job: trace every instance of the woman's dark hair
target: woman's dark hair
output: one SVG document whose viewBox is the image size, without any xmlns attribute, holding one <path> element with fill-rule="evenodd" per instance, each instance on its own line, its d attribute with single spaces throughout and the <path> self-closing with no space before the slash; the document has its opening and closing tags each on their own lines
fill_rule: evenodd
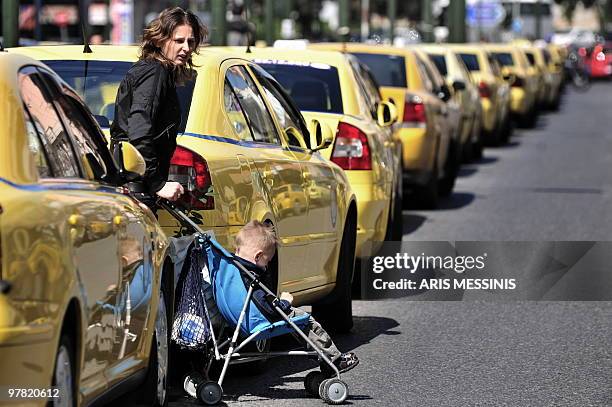
<svg viewBox="0 0 612 407">
<path fill-rule="evenodd" d="M 165 57 L 162 52 L 162 47 L 165 42 L 172 39 L 172 35 L 176 28 L 182 25 L 188 25 L 192 28 L 194 41 L 193 46 L 193 52 L 197 54 L 200 46 L 203 44 L 208 35 L 208 31 L 206 27 L 194 13 L 189 10 L 185 10 L 180 7 L 174 7 L 163 10 L 145 29 L 142 40 L 139 58 L 142 60 L 147 59 L 156 59 L 166 66 L 173 68 L 176 80 L 180 83 L 192 77 L 194 66 L 191 54 L 185 66 L 177 66 Z"/>
</svg>

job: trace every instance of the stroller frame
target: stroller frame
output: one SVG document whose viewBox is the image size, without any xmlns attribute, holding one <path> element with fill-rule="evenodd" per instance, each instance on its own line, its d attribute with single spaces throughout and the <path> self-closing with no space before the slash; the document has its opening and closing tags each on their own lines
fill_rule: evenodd
<svg viewBox="0 0 612 407">
<path fill-rule="evenodd" d="M 291 319 L 278 305 L 279 297 L 260 281 L 256 275 L 247 269 L 238 261 L 231 259 L 232 263 L 248 278 L 250 282 L 245 300 L 232 336 L 219 344 L 210 319 L 209 324 L 213 346 L 206 364 L 204 380 L 199 380 L 196 384 L 196 392 L 198 399 L 208 405 L 213 405 L 219 403 L 222 397 L 222 384 L 230 364 L 250 362 L 270 357 L 289 356 L 317 356 L 328 365 L 333 372 L 335 377 L 330 378 L 324 377 L 323 372 L 311 372 L 305 379 L 306 388 L 309 393 L 319 395 L 325 401 L 332 404 L 338 404 L 344 401 L 348 395 L 348 386 L 340 380 L 340 372 L 336 366 Z M 238 343 L 242 323 L 246 315 L 254 290 L 258 286 L 275 298 L 271 305 L 283 320 L 293 328 L 292 335 L 300 337 L 313 351 L 295 351 L 297 350 L 268 352 L 264 355 L 255 352 L 239 353 L 243 348 L 252 341 L 257 341 L 257 338 L 263 331 L 253 333 L 246 337 L 242 342 Z M 195 244 L 202 244 L 211 237 L 183 212 L 172 203 L 164 199 L 160 199 L 157 203 L 181 223 L 195 231 L 196 235 Z M 216 361 L 224 360 L 221 373 L 216 383 L 207 379 L 212 363 L 212 355 Z M 224 354 L 219 351 L 228 346 L 227 352 Z M 338 386 L 344 387 L 340 389 L 341 395 L 338 399 Z M 333 394 L 328 395 L 324 392 L 336 392 L 336 398 Z M 315 388 L 320 388 L 319 392 L 314 392 Z M 323 391 L 326 386 L 331 388 Z"/>
</svg>

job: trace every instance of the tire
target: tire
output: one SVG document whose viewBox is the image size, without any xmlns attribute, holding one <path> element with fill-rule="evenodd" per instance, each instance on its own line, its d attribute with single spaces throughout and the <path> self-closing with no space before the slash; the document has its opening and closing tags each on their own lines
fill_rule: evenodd
<svg viewBox="0 0 612 407">
<path fill-rule="evenodd" d="M 140 402 L 149 406 L 160 407 L 165 407 L 168 403 L 168 380 L 169 344 L 169 316 L 166 311 L 168 305 L 166 292 L 165 292 L 163 285 L 159 295 L 159 303 L 155 323 L 154 333 L 152 343 L 146 380 L 140 392 L 142 400 Z"/>
<path fill-rule="evenodd" d="M 75 387 L 75 353 L 72 341 L 67 333 L 63 333 L 60 339 L 56 355 L 52 383 L 52 388 L 59 388 L 59 398 L 52 398 L 48 405 L 52 407 L 59 407 L 76 406 Z"/>
<path fill-rule="evenodd" d="M 346 220 L 339 255 L 337 272 L 339 276 L 336 280 L 336 287 L 331 296 L 331 300 L 325 300 L 312 306 L 312 316 L 328 331 L 342 333 L 348 332 L 353 326 L 352 303 L 352 282 L 355 260 L 356 229 L 355 220 L 351 218 Z"/>
<path fill-rule="evenodd" d="M 335 378 L 330 378 L 321 383 L 320 390 L 320 395 L 323 401 L 329 404 L 335 405 L 344 403 L 348 396 L 349 390 L 347 384 L 339 379 Z"/>
<path fill-rule="evenodd" d="M 455 182 L 459 171 L 460 165 L 460 156 L 457 151 L 457 146 L 456 142 L 452 142 L 449 147 L 447 158 L 445 165 L 445 173 L 444 177 L 440 181 L 439 190 L 439 194 L 445 197 L 449 196 L 454 188 Z"/>
<path fill-rule="evenodd" d="M 401 180 L 398 180 L 396 186 L 396 190 L 394 196 L 394 198 L 389 211 L 387 226 L 386 231 L 385 241 L 401 241 L 403 234 L 403 221 L 402 217 L 403 203 L 403 190 Z"/>
<path fill-rule="evenodd" d="M 426 209 L 436 209 L 438 205 L 439 197 L 439 188 L 437 163 L 434 163 L 434 168 L 431 175 L 429 180 L 426 185 L 417 189 L 417 197 L 416 197 L 420 207 Z"/>
<path fill-rule="evenodd" d="M 307 374 L 304 380 L 304 386 L 307 393 L 312 396 L 319 397 L 319 388 L 322 382 L 322 381 L 326 379 L 325 375 L 319 371 L 312 371 Z"/>
</svg>

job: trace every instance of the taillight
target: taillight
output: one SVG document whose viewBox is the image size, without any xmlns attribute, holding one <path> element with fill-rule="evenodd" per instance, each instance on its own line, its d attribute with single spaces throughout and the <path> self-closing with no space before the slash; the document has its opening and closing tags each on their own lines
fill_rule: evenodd
<svg viewBox="0 0 612 407">
<path fill-rule="evenodd" d="M 403 126 L 414 127 L 425 127 L 427 122 L 425 106 L 421 98 L 419 97 L 413 97 L 406 101 L 404 106 L 403 121 Z"/>
<path fill-rule="evenodd" d="M 212 181 L 207 163 L 201 156 L 181 146 L 177 146 L 170 163 L 169 180 L 181 183 L 185 187 L 185 192 L 177 202 L 190 209 L 206 210 L 210 209 L 214 209 L 214 198 L 212 194 Z"/>
<path fill-rule="evenodd" d="M 345 170 L 371 170 L 371 156 L 366 134 L 356 127 L 346 123 L 340 122 L 339 124 L 331 159 L 335 163 Z"/>
<path fill-rule="evenodd" d="M 491 92 L 489 86 L 483 81 L 481 81 L 478 86 L 480 97 L 485 98 L 490 98 L 491 94 Z"/>
<path fill-rule="evenodd" d="M 523 78 L 519 76 L 515 76 L 515 78 L 513 82 L 511 83 L 511 87 L 523 87 L 525 86 L 525 82 Z"/>
</svg>

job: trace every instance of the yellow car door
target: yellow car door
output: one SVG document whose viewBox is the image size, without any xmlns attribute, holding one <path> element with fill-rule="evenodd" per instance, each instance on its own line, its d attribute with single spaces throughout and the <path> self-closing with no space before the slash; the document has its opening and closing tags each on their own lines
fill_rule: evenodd
<svg viewBox="0 0 612 407">
<path fill-rule="evenodd" d="M 118 256 L 118 243 L 113 226 L 113 217 L 117 208 L 112 200 L 94 183 L 88 181 L 89 171 L 97 172 L 106 170 L 94 164 L 104 162 L 93 156 L 86 158 L 88 165 L 82 165 L 76 152 L 75 143 L 68 135 L 74 135 L 71 118 L 64 109 L 62 92 L 51 74 L 33 67 L 27 67 L 21 71 L 19 77 L 21 94 L 28 116 L 26 120 L 32 139 L 39 139 L 45 152 L 43 156 L 50 169 L 41 185 L 46 196 L 44 202 L 56 209 L 54 217 L 65 223 L 68 236 L 65 243 L 71 249 L 73 262 L 79 276 L 80 288 L 87 300 L 86 327 L 81 366 L 81 390 L 84 396 L 88 397 L 98 393 L 106 388 L 105 370 L 113 363 L 113 344 L 117 334 L 115 308 L 118 300 L 117 293 L 120 283 L 120 268 Z"/>
<path fill-rule="evenodd" d="M 307 252 L 307 257 L 310 267 L 303 268 L 302 279 L 308 279 L 310 285 L 321 285 L 335 281 L 334 272 L 337 266 L 334 262 L 337 237 L 337 202 L 335 177 L 329 163 L 318 153 L 313 152 L 309 149 L 310 145 L 309 132 L 297 108 L 292 105 L 281 86 L 266 72 L 258 66 L 250 65 L 250 68 L 256 77 L 264 92 L 270 108 L 273 112 L 289 150 L 302 169 L 302 184 L 308 207 L 306 226 L 309 234 L 309 246 Z"/>
<path fill-rule="evenodd" d="M 280 239 L 279 258 L 279 280 L 286 281 L 281 274 L 286 270 L 291 270 L 296 280 L 300 280 L 303 276 L 295 274 L 295 270 L 304 270 L 303 263 L 309 242 L 309 235 L 304 232 L 308 214 L 306 196 L 303 188 L 302 167 L 292 152 L 282 145 L 280 136 L 261 94 L 245 65 L 241 64 L 233 64 L 226 69 L 226 86 L 230 87 L 237 104 L 241 107 L 252 141 L 245 142 L 245 153 L 254 164 L 272 205 L 276 223 L 277 235 Z M 279 204 L 285 197 L 288 192 L 291 204 L 288 211 L 280 210 Z M 290 281 L 286 283 L 290 285 L 295 281 Z"/>
</svg>

